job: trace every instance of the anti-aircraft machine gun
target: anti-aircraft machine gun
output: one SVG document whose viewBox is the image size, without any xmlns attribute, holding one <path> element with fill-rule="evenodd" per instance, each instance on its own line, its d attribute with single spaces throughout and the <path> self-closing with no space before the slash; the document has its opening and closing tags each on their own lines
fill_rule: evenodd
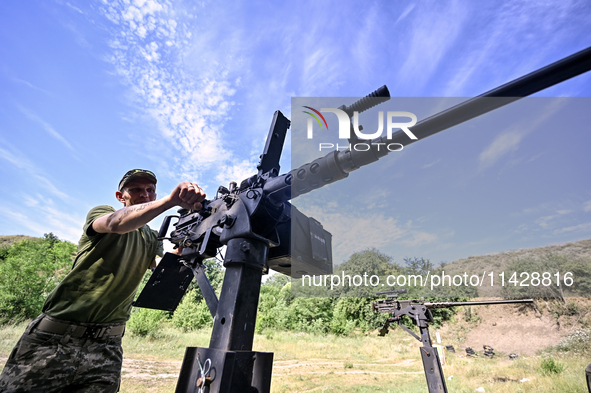
<svg viewBox="0 0 591 393">
<path fill-rule="evenodd" d="M 400 293 L 406 293 L 405 289 L 380 292 L 376 295 L 387 295 L 386 299 L 379 300 L 372 302 L 372 308 L 374 312 L 387 313 L 391 314 L 379 332 L 379 336 L 386 336 L 389 326 L 394 323 L 398 325 L 423 344 L 420 351 L 429 393 L 448 393 L 440 358 L 437 349 L 433 347 L 429 331 L 429 323 L 435 322 L 430 309 L 439 308 L 445 308 L 461 306 L 513 304 L 533 303 L 533 299 L 477 301 L 470 301 L 456 302 L 452 301 L 430 302 L 423 299 L 401 300 L 396 299 Z M 420 337 L 402 323 L 404 316 L 408 316 L 419 329 Z"/>
<path fill-rule="evenodd" d="M 296 197 L 346 177 L 349 173 L 386 155 L 389 151 L 372 148 L 386 142 L 407 144 L 414 142 L 402 130 L 394 132 L 391 139 L 375 138 L 369 151 L 335 151 L 280 176 L 279 160 L 290 121 L 278 110 L 274 115 L 257 174 L 241 182 L 219 187 L 216 198 L 205 202 L 202 211 L 179 210 L 179 214 L 164 219 L 159 238 L 165 238 L 172 217 L 179 219 L 168 239 L 183 250 L 181 255 L 166 254 L 155 271 L 134 305 L 170 311 L 175 309 L 194 276 L 213 317 L 213 326 L 209 348 L 187 347 L 175 392 L 223 393 L 270 392 L 273 354 L 252 351 L 262 274 L 270 268 L 297 277 L 306 274 L 332 274 L 331 236 L 317 221 L 302 214 L 288 202 Z M 591 47 L 484 94 L 417 123 L 411 130 L 419 140 L 580 74 L 591 69 Z M 225 274 L 219 300 L 205 275 L 203 260 L 216 256 L 222 246 L 226 247 L 224 259 Z M 349 106 L 340 107 L 350 118 L 354 112 L 362 112 L 390 98 L 386 86 Z M 486 100 L 490 97 L 499 97 L 494 100 Z"/>
<path fill-rule="evenodd" d="M 295 277 L 305 274 L 332 274 L 331 236 L 316 220 L 307 217 L 289 204 L 292 178 L 292 173 L 279 177 L 279 160 L 290 121 L 279 111 L 275 112 L 257 174 L 237 184 L 232 182 L 229 188 L 220 187 L 214 200 L 206 201 L 201 211 L 179 210 L 179 216 L 166 216 L 159 233 L 159 238 L 165 238 L 171 218 L 178 219 L 168 239 L 183 250 L 180 257 L 172 254 L 165 255 L 134 305 L 170 311 L 175 310 L 194 275 L 213 318 L 214 322 L 209 348 L 187 348 L 176 391 L 181 392 L 194 392 L 197 388 L 205 392 L 270 392 L 270 386 L 273 354 L 252 351 L 254 333 L 262 273 L 271 268 Z M 210 284 L 204 271 L 203 259 L 215 257 L 218 249 L 225 245 L 226 249 L 224 259 L 225 275 L 219 300 Z M 349 107 L 342 107 L 346 112 L 363 111 L 375 105 L 375 101 L 363 99 Z M 389 98 L 388 89 L 384 87 L 369 96 Z M 318 165 L 312 165 L 310 173 L 316 175 Z M 293 177 L 302 178 L 300 167 Z"/>
</svg>

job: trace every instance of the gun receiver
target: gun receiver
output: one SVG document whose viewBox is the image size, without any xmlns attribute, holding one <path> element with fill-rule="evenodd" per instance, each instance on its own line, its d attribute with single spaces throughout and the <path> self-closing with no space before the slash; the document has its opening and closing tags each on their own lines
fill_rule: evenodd
<svg viewBox="0 0 591 393">
<path fill-rule="evenodd" d="M 387 320 L 379 331 L 379 336 L 385 336 L 388 332 L 388 328 L 392 323 L 396 323 L 404 330 L 423 344 L 420 350 L 427 382 L 429 393 L 447 393 L 447 389 L 439 355 L 437 348 L 432 346 L 429 330 L 429 323 L 433 323 L 434 321 L 431 309 L 436 308 L 446 308 L 458 306 L 473 305 L 525 304 L 532 304 L 534 299 L 506 300 L 476 301 L 469 301 L 457 302 L 453 301 L 431 302 L 422 299 L 400 300 L 396 298 L 400 292 L 394 291 L 380 294 L 387 294 L 388 298 L 372 302 L 372 308 L 374 312 L 387 313 L 391 314 L 391 318 Z M 404 316 L 408 316 L 419 329 L 420 333 L 420 337 L 411 330 L 401 323 Z"/>
</svg>

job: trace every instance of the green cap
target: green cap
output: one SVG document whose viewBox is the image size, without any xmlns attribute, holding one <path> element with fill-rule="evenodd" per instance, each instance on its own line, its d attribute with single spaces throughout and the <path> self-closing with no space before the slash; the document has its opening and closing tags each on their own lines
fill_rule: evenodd
<svg viewBox="0 0 591 393">
<path fill-rule="evenodd" d="M 158 182 L 154 173 L 148 170 L 140 169 L 134 169 L 129 171 L 124 175 L 119 184 L 118 190 L 121 191 L 126 184 L 130 181 L 136 178 L 145 178 L 151 181 L 155 184 Z"/>
</svg>

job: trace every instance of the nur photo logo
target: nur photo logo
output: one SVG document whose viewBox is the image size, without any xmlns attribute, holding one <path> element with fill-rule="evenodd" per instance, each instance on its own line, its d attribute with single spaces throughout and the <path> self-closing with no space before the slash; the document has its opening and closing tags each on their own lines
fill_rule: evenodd
<svg viewBox="0 0 591 393">
<path fill-rule="evenodd" d="M 314 119 L 322 131 L 325 127 L 329 131 L 328 123 L 322 113 L 333 113 L 337 116 L 338 122 L 338 138 L 350 141 L 345 144 L 322 142 L 319 143 L 319 150 L 336 148 L 337 150 L 346 149 L 360 151 L 367 151 L 374 147 L 379 151 L 381 147 L 393 151 L 399 151 L 403 149 L 403 145 L 399 143 L 376 142 L 375 139 L 380 138 L 384 131 L 384 111 L 378 111 L 378 130 L 372 133 L 362 133 L 363 128 L 359 124 L 359 116 L 357 111 L 353 111 L 353 122 L 345 110 L 334 108 L 321 108 L 320 111 L 314 108 L 307 106 L 302 106 L 310 111 L 302 111 L 309 115 L 307 123 L 307 139 L 314 139 Z M 394 130 L 402 130 L 410 139 L 414 140 L 418 139 L 409 128 L 413 126 L 417 123 L 417 119 L 416 115 L 410 112 L 402 111 L 387 111 L 385 116 L 386 120 L 386 141 L 391 140 Z M 402 118 L 411 119 L 403 122 L 398 121 Z M 356 135 L 352 138 L 351 130 Z M 328 134 L 320 136 L 328 138 Z M 356 142 L 351 144 L 351 138 Z"/>
</svg>

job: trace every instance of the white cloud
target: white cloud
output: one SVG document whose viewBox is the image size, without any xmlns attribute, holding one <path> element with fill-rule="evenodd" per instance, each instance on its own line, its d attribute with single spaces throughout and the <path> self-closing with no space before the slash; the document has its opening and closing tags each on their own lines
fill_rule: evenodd
<svg viewBox="0 0 591 393">
<path fill-rule="evenodd" d="M 59 0 L 58 1 L 58 3 L 66 5 L 66 6 L 80 14 L 84 14 L 84 12 L 79 8 L 73 5 L 68 2 L 63 3 Z"/>
<path fill-rule="evenodd" d="M 404 19 L 408 15 L 409 15 L 412 10 L 414 9 L 416 4 L 414 3 L 412 3 L 407 6 L 398 18 L 394 24 L 395 24 Z"/>
<path fill-rule="evenodd" d="M 392 248 L 396 245 L 412 248 L 420 247 L 429 244 L 436 244 L 441 239 L 435 234 L 422 231 L 411 223 L 402 224 L 395 218 L 384 214 L 385 209 L 376 209 L 365 206 L 362 210 L 356 205 L 349 205 L 343 201 L 338 201 L 333 198 L 324 201 L 322 197 L 304 200 L 297 200 L 297 206 L 304 214 L 317 220 L 323 225 L 324 229 L 332 234 L 333 263 L 338 264 L 348 259 L 352 253 L 360 251 L 369 247 L 374 247 L 381 250 Z M 447 233 L 446 237 L 453 236 L 453 233 Z"/>
<path fill-rule="evenodd" d="M 373 213 L 369 214 L 348 214 L 334 213 L 326 215 L 318 220 L 324 225 L 325 229 L 332 233 L 333 237 L 333 261 L 337 263 L 348 258 L 353 253 L 369 247 L 382 248 L 400 239 L 406 235 L 406 231 L 398 225 L 397 221 L 393 218 L 385 218 L 380 214 Z M 316 218 L 322 216 L 321 214 L 310 214 Z"/>
<path fill-rule="evenodd" d="M 492 166 L 509 153 L 517 151 L 520 143 L 524 137 L 530 133 L 542 128 L 546 122 L 559 112 L 568 102 L 566 98 L 543 99 L 547 101 L 541 101 L 527 98 L 511 104 L 514 110 L 518 108 L 523 108 L 523 113 L 532 113 L 532 110 L 536 111 L 536 116 L 527 116 L 519 115 L 512 126 L 498 134 L 490 145 L 483 150 L 479 156 L 479 165 L 482 170 Z"/>
<path fill-rule="evenodd" d="M 558 229 L 553 232 L 555 234 L 561 234 L 575 232 L 579 232 L 588 231 L 591 227 L 591 222 L 587 223 L 585 223 L 573 226 L 561 228 L 562 229 Z"/>
<path fill-rule="evenodd" d="M 417 232 L 413 233 L 411 238 L 403 240 L 401 243 L 407 246 L 412 247 L 417 247 L 425 245 L 431 243 L 435 242 L 439 240 L 437 235 L 424 232 Z"/>
<path fill-rule="evenodd" d="M 39 205 L 39 201 L 28 195 L 24 195 L 26 196 L 23 196 L 23 203 L 26 205 L 30 207 L 35 207 Z"/>
<path fill-rule="evenodd" d="M 584 212 L 590 212 L 591 210 L 591 200 L 588 201 L 587 201 L 583 204 L 583 208 Z"/>
<path fill-rule="evenodd" d="M 441 159 L 437 159 L 436 161 L 426 164 L 423 167 L 423 169 L 426 169 L 430 167 L 435 165 L 441 161 Z"/>
<path fill-rule="evenodd" d="M 363 17 L 362 24 L 357 33 L 352 47 L 352 51 L 359 69 L 365 79 L 372 76 L 375 69 L 375 65 L 379 63 L 380 57 L 379 55 L 381 50 L 378 43 L 382 41 L 384 32 L 380 23 L 380 6 L 374 3 L 365 13 Z"/>
<path fill-rule="evenodd" d="M 12 228 L 26 228 L 32 234 L 38 236 L 51 232 L 62 239 L 77 243 L 82 233 L 82 227 L 84 222 L 84 218 L 75 216 L 56 209 L 50 201 L 37 200 L 35 206 L 13 206 L 7 202 L 0 203 L 0 211 L 2 219 L 10 222 L 9 226 Z M 32 199 L 29 199 L 28 203 L 32 203 Z M 15 232 L 19 230 L 14 229 Z"/>
<path fill-rule="evenodd" d="M 37 115 L 31 111 L 17 104 L 18 109 L 31 120 L 41 125 L 44 130 L 52 137 L 57 140 L 64 145 L 69 149 L 75 151 L 74 147 L 58 132 L 48 123 L 42 119 Z"/>
<path fill-rule="evenodd" d="M 70 201 L 70 197 L 65 193 L 59 190 L 53 182 L 48 179 L 46 174 L 29 160 L 26 156 L 16 149 L 6 143 L 8 149 L 0 147 L 0 158 L 2 158 L 21 170 L 25 171 L 25 176 L 23 178 L 29 186 L 33 185 L 37 188 L 39 187 L 66 201 Z"/>
<path fill-rule="evenodd" d="M 486 168 L 493 165 L 501 158 L 505 155 L 518 149 L 518 146 L 524 136 L 513 129 L 509 131 L 498 135 L 495 139 L 479 156 L 479 160 L 482 167 Z"/>
<path fill-rule="evenodd" d="M 52 93 L 44 89 L 38 87 L 27 81 L 23 80 L 19 78 L 13 77 L 12 80 L 19 83 L 23 84 L 30 88 L 48 95 L 51 95 Z"/>
<path fill-rule="evenodd" d="M 216 180 L 218 183 L 227 187 L 230 181 L 239 182 L 248 178 L 253 175 L 257 173 L 256 167 L 256 163 L 253 161 L 244 160 L 233 165 L 228 166 L 225 170 L 217 175 Z"/>
<path fill-rule="evenodd" d="M 550 215 L 541 217 L 539 218 L 535 221 L 541 228 L 546 229 L 547 229 L 553 225 L 554 225 L 556 219 L 557 219 L 564 215 L 568 214 L 572 212 L 572 210 L 560 209 L 562 210 L 557 210 L 555 214 Z"/>
<path fill-rule="evenodd" d="M 580 25 L 585 17 L 586 12 L 581 12 L 584 1 L 557 1 L 533 2 L 526 0 L 498 3 L 490 3 L 478 7 L 480 13 L 486 13 L 486 24 L 481 27 L 467 40 L 462 41 L 462 51 L 458 53 L 454 75 L 446 85 L 443 96 L 468 96 L 483 93 L 474 89 L 474 79 L 485 77 L 486 83 L 490 88 L 500 85 L 548 64 L 548 56 L 556 52 L 556 47 L 561 43 L 569 41 L 568 37 L 573 34 L 572 26 Z M 537 51 L 530 53 L 526 58 L 515 52 L 519 48 L 536 46 Z M 478 19 L 483 20 L 482 16 L 478 15 Z"/>
<path fill-rule="evenodd" d="M 191 32 L 183 20 L 188 16 L 165 1 L 136 0 L 131 3 L 106 6 L 103 10 L 106 17 L 116 24 L 111 29 L 112 39 L 110 45 L 112 52 L 107 58 L 114 66 L 117 72 L 133 90 L 137 105 L 156 120 L 165 143 L 176 149 L 176 159 L 173 170 L 176 174 L 198 181 L 203 172 L 214 167 L 223 173 L 226 165 L 232 168 L 236 165 L 221 135 L 222 128 L 233 104 L 229 99 L 235 92 L 222 69 L 213 67 L 207 76 L 201 75 L 194 76 L 187 74 L 183 59 L 191 49 Z"/>
<path fill-rule="evenodd" d="M 408 34 L 401 34 L 399 38 L 404 41 L 405 57 L 401 59 L 402 63 L 397 78 L 412 87 L 413 91 L 419 92 L 439 68 L 445 56 L 460 36 L 463 27 L 469 16 L 468 8 L 457 1 L 442 3 L 430 3 L 429 7 L 434 7 L 438 10 L 431 9 L 421 14 L 420 18 L 413 19 L 413 23 L 407 27 L 409 30 Z"/>
</svg>

